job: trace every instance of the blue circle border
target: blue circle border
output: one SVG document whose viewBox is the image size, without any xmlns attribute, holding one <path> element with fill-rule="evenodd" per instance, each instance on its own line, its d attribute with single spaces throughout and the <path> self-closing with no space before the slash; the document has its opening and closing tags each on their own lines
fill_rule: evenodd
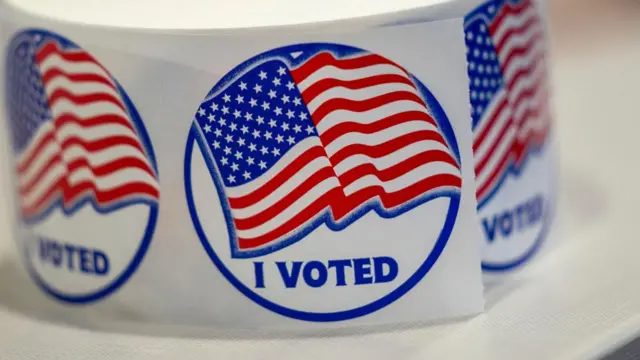
<svg viewBox="0 0 640 360">
<path fill-rule="evenodd" d="M 147 252 L 156 229 L 159 207 L 157 203 L 145 202 L 150 208 L 148 221 L 140 244 L 128 266 L 115 279 L 98 290 L 83 294 L 77 295 L 66 294 L 56 289 L 50 285 L 40 276 L 31 263 L 31 256 L 23 248 L 23 254 L 28 272 L 33 281 L 47 294 L 60 301 L 75 304 L 86 304 L 98 301 L 118 290 L 137 270 Z M 118 81 L 111 76 L 124 102 L 145 151 L 158 178 L 159 174 L 154 151 L 149 136 L 142 120 L 134 104 Z M 24 30 L 14 35 L 14 39 L 19 36 L 25 34 L 41 34 L 53 37 L 57 40 L 66 45 L 80 48 L 78 45 L 60 35 L 54 33 L 47 30 L 34 28 Z"/>
<path fill-rule="evenodd" d="M 266 309 L 284 316 L 299 320 L 313 322 L 332 322 L 348 320 L 364 316 L 381 309 L 396 301 L 410 290 L 426 276 L 441 255 L 450 237 L 458 215 L 460 203 L 460 193 L 452 193 L 445 196 L 451 199 L 445 221 L 433 248 L 425 260 L 411 276 L 395 289 L 386 295 L 365 305 L 347 310 L 325 313 L 302 311 L 283 306 L 269 300 L 254 292 L 237 278 L 227 268 L 212 247 L 207 238 L 197 213 L 192 190 L 191 169 L 194 145 L 196 141 L 196 130 L 192 128 L 189 133 L 186 144 L 184 166 L 184 175 L 185 191 L 188 208 L 197 234 L 204 249 L 216 267 L 229 282 L 246 297 Z M 437 122 L 458 163 L 462 164 L 454 132 L 444 111 L 433 95 L 418 79 L 411 75 L 420 92 L 433 112 Z M 268 51 L 246 61 L 238 66 L 223 78 L 220 82 L 249 65 L 252 60 L 280 51 L 293 51 L 303 44 L 282 47 Z M 315 43 L 316 46 L 336 45 L 343 48 L 345 52 L 362 50 L 350 46 L 324 43 Z M 212 94 L 218 87 L 217 83 L 208 95 Z"/>
</svg>

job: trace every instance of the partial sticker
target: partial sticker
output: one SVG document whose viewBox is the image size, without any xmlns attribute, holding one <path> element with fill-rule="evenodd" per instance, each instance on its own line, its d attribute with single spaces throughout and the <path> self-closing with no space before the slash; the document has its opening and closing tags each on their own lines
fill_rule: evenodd
<svg viewBox="0 0 640 360">
<path fill-rule="evenodd" d="M 246 61 L 231 71 L 216 84 L 195 112 L 185 157 L 185 184 L 191 216 L 203 246 L 217 268 L 236 289 L 256 303 L 283 316 L 309 321 L 340 321 L 359 317 L 376 311 L 392 303 L 408 292 L 425 277 L 445 248 L 457 217 L 462 183 L 460 157 L 454 134 L 446 115 L 428 88 L 403 67 L 390 59 L 362 49 L 337 44 L 307 43 L 271 50 Z"/>
<path fill-rule="evenodd" d="M 487 271 L 500 271 L 514 268 L 528 260 L 537 250 L 546 235 L 554 203 L 552 155 L 548 145 L 551 125 L 547 77 L 545 30 L 534 1 L 528 0 L 496 0 L 487 2 L 466 17 L 465 32 L 468 54 L 468 71 L 470 79 L 470 93 L 474 138 L 474 156 L 480 219 L 486 242 L 483 257 L 483 269 Z"/>
<path fill-rule="evenodd" d="M 14 159 L 18 217 L 21 221 L 17 230 L 28 268 L 33 278 L 42 289 L 59 300 L 75 303 L 95 301 L 115 291 L 135 272 L 149 246 L 156 224 L 159 195 L 158 173 L 151 144 L 142 121 L 127 94 L 105 67 L 86 51 L 63 37 L 44 30 L 29 30 L 17 34 L 9 45 L 7 55 L 7 107 Z"/>
</svg>

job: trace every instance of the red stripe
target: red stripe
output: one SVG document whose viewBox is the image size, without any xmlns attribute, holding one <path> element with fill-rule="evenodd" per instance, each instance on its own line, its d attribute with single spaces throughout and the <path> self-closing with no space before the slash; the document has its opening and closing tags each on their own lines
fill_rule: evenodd
<svg viewBox="0 0 640 360">
<path fill-rule="evenodd" d="M 532 78 L 539 65 L 540 66 L 544 66 L 544 63 L 540 62 L 544 59 L 544 52 L 540 52 L 533 60 L 532 63 L 525 67 L 520 68 L 516 73 L 514 73 L 507 83 L 507 89 L 513 91 L 517 83 L 527 78 Z M 539 85 L 542 79 L 546 77 L 547 74 L 546 69 L 542 69 L 541 73 L 538 77 L 534 85 Z"/>
<path fill-rule="evenodd" d="M 342 80 L 329 78 L 318 81 L 306 89 L 302 94 L 303 100 L 308 104 L 319 95 L 332 88 L 341 87 L 352 90 L 362 89 L 379 85 L 388 84 L 401 83 L 414 86 L 412 82 L 407 77 L 395 74 L 382 74 L 354 80 Z"/>
<path fill-rule="evenodd" d="M 504 172 L 507 165 L 507 161 L 512 157 L 512 151 L 507 151 L 503 156 L 498 165 L 493 170 L 490 175 L 485 182 L 480 185 L 477 190 L 477 198 L 482 200 L 487 193 L 495 187 L 495 181 L 502 177 L 503 172 Z"/>
<path fill-rule="evenodd" d="M 529 41 L 522 45 L 509 48 L 505 55 L 502 51 L 502 49 L 498 49 L 498 53 L 502 59 L 501 61 L 503 73 L 506 73 L 506 70 L 514 59 L 514 58 L 519 57 L 523 57 L 527 55 L 536 42 L 540 41 L 542 37 L 542 32 L 540 31 L 534 35 Z"/>
<path fill-rule="evenodd" d="M 117 135 L 90 141 L 82 139 L 76 136 L 69 137 L 59 144 L 61 151 L 71 146 L 78 145 L 90 152 L 102 150 L 112 146 L 123 145 L 129 145 L 135 148 L 144 154 L 144 152 L 141 146 L 136 139 L 130 137 Z M 55 142 L 57 141 L 52 133 L 50 132 L 43 136 L 35 149 L 26 160 L 21 161 L 17 166 L 17 172 L 23 172 L 30 167 L 42 150 L 51 142 Z"/>
<path fill-rule="evenodd" d="M 100 115 L 87 118 L 78 118 L 75 114 L 67 113 L 63 113 L 56 117 L 54 124 L 57 129 L 69 124 L 74 124 L 84 128 L 90 128 L 96 126 L 111 124 L 125 126 L 134 132 L 136 132 L 129 120 L 121 116 L 112 114 Z"/>
<path fill-rule="evenodd" d="M 489 177 L 478 187 L 477 194 L 477 198 L 482 201 L 483 198 L 496 186 L 498 181 L 502 178 L 511 160 L 515 160 L 516 166 L 520 166 L 527 152 L 528 147 L 534 142 L 540 145 L 544 142 L 548 133 L 548 127 L 545 127 L 544 129 L 538 132 L 530 132 L 526 138 L 521 141 L 514 142 L 509 150 L 503 155 L 498 164 L 492 171 Z"/>
<path fill-rule="evenodd" d="M 339 210 L 337 206 L 332 206 L 332 212 L 336 220 L 340 220 L 345 215 L 349 213 L 356 208 L 372 197 L 379 196 L 384 207 L 388 209 L 397 206 L 437 188 L 444 187 L 461 187 L 461 179 L 455 176 L 446 174 L 440 174 L 425 179 L 406 188 L 396 192 L 390 193 L 386 193 L 381 186 L 367 188 L 357 192 L 344 199 L 344 194 L 338 189 L 332 190 L 324 195 L 315 202 L 310 205 L 284 224 L 270 232 L 258 237 L 249 239 L 243 238 L 238 238 L 239 248 L 244 250 L 251 249 L 258 247 L 278 239 L 296 229 L 321 212 L 330 204 L 339 204 Z"/>
<path fill-rule="evenodd" d="M 342 59 L 338 59 L 328 52 L 322 52 L 309 59 L 306 62 L 296 69 L 291 70 L 291 74 L 293 78 L 298 84 L 303 81 L 312 74 L 321 68 L 327 66 L 333 66 L 340 69 L 347 70 L 357 69 L 380 64 L 387 64 L 395 66 L 407 73 L 404 69 L 393 62 L 381 56 L 374 54 L 368 54 L 352 58 Z"/>
<path fill-rule="evenodd" d="M 134 196 L 149 196 L 156 199 L 160 196 L 157 189 L 149 184 L 138 182 L 131 182 L 110 190 L 99 190 L 92 181 L 86 181 L 76 184 L 71 188 L 64 177 L 52 186 L 44 196 L 40 197 L 38 201 L 30 206 L 22 206 L 22 212 L 25 217 L 31 217 L 36 215 L 46 207 L 55 198 L 58 193 L 62 192 L 62 196 L 64 203 L 67 207 L 75 201 L 82 198 L 88 193 L 93 194 L 99 205 L 104 206 L 110 203 Z"/>
<path fill-rule="evenodd" d="M 332 127 L 319 136 L 326 147 L 336 139 L 347 133 L 353 133 L 372 134 L 391 127 L 404 123 L 419 120 L 425 121 L 437 127 L 436 123 L 431 116 L 424 112 L 418 111 L 407 111 L 389 116 L 371 123 L 366 124 L 349 121 L 343 121 Z"/>
<path fill-rule="evenodd" d="M 313 121 L 317 125 L 330 113 L 339 110 L 343 110 L 357 112 L 365 112 L 395 102 L 404 100 L 408 101 L 412 101 L 426 107 L 423 101 L 417 94 L 406 91 L 398 91 L 389 93 L 363 100 L 352 100 L 340 98 L 331 99 L 325 102 L 316 109 L 312 115 Z"/>
<path fill-rule="evenodd" d="M 390 181 L 405 174 L 414 169 L 428 162 L 442 161 L 457 166 L 457 165 L 446 152 L 434 150 L 418 154 L 408 159 L 389 168 L 379 171 L 371 164 L 364 164 L 355 168 L 340 176 L 343 187 L 364 176 L 371 174 L 376 175 L 380 180 L 385 182 Z M 332 170 L 328 168 L 324 168 L 307 179 L 303 183 L 272 206 L 258 214 L 244 219 L 235 219 L 234 221 L 238 230 L 245 230 L 254 228 L 266 222 L 288 208 L 292 204 L 299 200 L 307 193 L 321 182 L 335 175 Z"/>
<path fill-rule="evenodd" d="M 263 199 L 277 189 L 289 179 L 297 173 L 308 164 L 315 159 L 321 157 L 326 157 L 326 154 L 323 148 L 319 146 L 315 146 L 308 149 L 289 164 L 281 171 L 279 172 L 271 179 L 263 185 L 250 193 L 240 197 L 229 197 L 229 204 L 232 209 L 241 209 L 252 205 Z"/>
<path fill-rule="evenodd" d="M 87 158 L 79 158 L 67 164 L 66 165 L 66 176 L 70 176 L 73 172 L 83 168 L 89 169 L 93 175 L 98 177 L 105 176 L 123 169 L 131 168 L 135 168 L 143 171 L 155 178 L 155 175 L 147 163 L 141 159 L 127 156 L 128 157 L 122 157 L 94 167 L 90 163 Z M 56 154 L 45 166 L 40 169 L 35 177 L 27 184 L 20 187 L 20 193 L 23 195 L 27 195 L 37 184 L 52 167 L 59 163 L 64 163 L 60 154 Z"/>
<path fill-rule="evenodd" d="M 489 26 L 491 34 L 495 33 L 496 29 L 501 26 L 506 17 L 511 16 L 517 17 L 533 6 L 529 0 L 526 0 L 515 6 L 508 1 L 505 4 Z"/>
<path fill-rule="evenodd" d="M 376 145 L 353 144 L 346 146 L 329 158 L 334 167 L 348 157 L 358 154 L 362 154 L 374 158 L 379 158 L 385 156 L 409 145 L 421 141 L 432 140 L 446 145 L 440 134 L 437 132 L 429 130 L 423 130 L 399 136 L 383 143 Z"/>
<path fill-rule="evenodd" d="M 350 213 L 355 209 L 368 200 L 378 196 L 385 209 L 390 209 L 407 202 L 438 188 L 447 187 L 460 188 L 462 184 L 461 178 L 450 174 L 439 174 L 424 179 L 412 185 L 395 192 L 387 193 L 382 186 L 373 186 L 362 189 L 348 196 L 346 200 L 339 209 L 333 208 L 333 213 L 336 219 L 339 220 L 346 215 Z"/>
<path fill-rule="evenodd" d="M 483 126 L 481 131 L 474 140 L 473 148 L 476 152 L 485 140 L 489 133 L 495 125 L 496 122 L 502 113 L 509 110 L 507 109 L 508 102 L 505 95 L 501 100 L 500 104 L 495 107 L 492 113 L 492 117 L 489 120 L 487 124 Z"/>
<path fill-rule="evenodd" d="M 357 180 L 368 175 L 373 175 L 383 182 L 388 182 L 400 177 L 421 166 L 429 163 L 442 162 L 452 165 L 457 168 L 457 164 L 448 153 L 440 150 L 429 150 L 410 157 L 392 166 L 385 169 L 379 169 L 371 163 L 367 163 L 354 167 L 338 177 L 341 183 L 344 188 Z"/>
<path fill-rule="evenodd" d="M 542 113 L 547 111 L 547 110 L 546 106 L 541 106 L 539 107 L 531 108 L 527 108 L 522 118 L 527 120 L 522 121 L 521 125 L 518 127 L 518 131 L 520 132 L 527 122 L 531 122 L 542 115 Z"/>
<path fill-rule="evenodd" d="M 319 214 L 331 204 L 336 202 L 336 200 L 344 199 L 344 195 L 340 189 L 333 189 L 328 192 L 301 211 L 292 218 L 277 228 L 263 235 L 253 238 L 238 238 L 238 245 L 240 249 L 250 249 L 258 247 L 278 239 L 294 230 L 299 228 L 303 224 Z"/>
<path fill-rule="evenodd" d="M 135 131 L 129 122 L 124 118 L 114 115 L 106 115 L 85 119 L 80 119 L 74 115 L 65 113 L 53 121 L 54 126 L 57 128 L 52 131 L 58 131 L 61 127 L 72 123 L 80 126 L 86 128 L 108 124 L 113 124 L 122 125 L 130 129 L 134 132 Z M 39 138 L 38 143 L 34 144 L 30 144 L 29 148 L 36 150 L 32 150 L 28 158 L 21 160 L 18 169 L 21 171 L 27 168 L 38 154 L 51 142 L 55 140 L 51 129 L 48 134 Z"/>
<path fill-rule="evenodd" d="M 525 34 L 529 29 L 535 25 L 540 23 L 539 19 L 534 13 L 534 16 L 530 18 L 523 23 L 518 27 L 513 27 L 504 32 L 500 40 L 495 46 L 496 49 L 502 48 L 507 40 L 514 36 Z M 496 35 L 492 31 L 491 35 Z"/>
<path fill-rule="evenodd" d="M 49 41 L 36 52 L 35 57 L 36 63 L 41 64 L 50 56 L 56 54 L 65 60 L 69 62 L 90 62 L 101 67 L 108 75 L 108 73 L 94 58 L 84 51 L 80 50 L 66 50 L 60 49 L 56 42 L 52 41 Z"/>
<path fill-rule="evenodd" d="M 509 118 L 500 131 L 498 136 L 491 145 L 488 151 L 486 151 L 483 158 L 476 162 L 475 169 L 476 174 L 480 174 L 488 163 L 490 159 L 494 157 L 496 151 L 500 144 L 502 144 L 507 133 L 512 126 L 513 122 L 512 118 Z M 516 134 L 517 137 L 517 131 Z"/>
<path fill-rule="evenodd" d="M 544 80 L 544 76 L 538 79 L 537 83 L 528 88 L 521 90 L 517 95 L 518 97 L 512 101 L 513 115 L 516 116 L 516 111 L 523 103 L 527 102 L 531 102 L 536 99 L 536 95 L 539 94 L 541 102 L 540 107 L 546 103 L 546 90 L 541 90 L 541 84 Z M 526 119 L 526 116 L 521 116 L 521 119 Z M 522 120 L 518 121 L 522 123 Z"/>
<path fill-rule="evenodd" d="M 44 176 L 48 171 L 56 165 L 63 163 L 60 153 L 56 153 L 47 161 L 45 165 L 38 170 L 35 176 L 33 176 L 31 181 L 25 185 L 20 186 L 20 192 L 24 194 L 32 189 Z M 22 176 L 23 174 L 19 174 Z"/>
<path fill-rule="evenodd" d="M 19 172 L 23 172 L 27 170 L 31 165 L 40 154 L 47 145 L 52 142 L 55 142 L 55 137 L 49 129 L 45 135 L 41 136 L 37 144 L 30 144 L 29 149 L 35 148 L 35 150 L 32 150 L 28 157 L 18 162 L 15 169 Z"/>
<path fill-rule="evenodd" d="M 42 81 L 44 85 L 48 84 L 58 77 L 63 77 L 69 80 L 69 81 L 82 83 L 91 82 L 100 83 L 110 87 L 115 90 L 117 90 L 110 80 L 101 75 L 93 74 L 89 73 L 77 74 L 71 74 L 67 73 L 61 69 L 53 67 L 46 71 L 42 76 Z"/>
<path fill-rule="evenodd" d="M 102 93 L 95 93 L 83 95 L 76 95 L 65 89 L 57 89 L 48 97 L 49 105 L 54 106 L 59 100 L 66 99 L 70 101 L 75 105 L 84 105 L 102 101 L 111 103 L 117 106 L 124 111 L 126 111 L 122 103 L 117 98 L 110 94 Z"/>
<path fill-rule="evenodd" d="M 257 214 L 243 219 L 234 219 L 234 221 L 238 230 L 245 230 L 254 228 L 265 223 L 279 214 L 298 201 L 299 201 L 311 190 L 323 181 L 335 176 L 335 174 L 331 168 L 323 168 L 308 178 L 301 184 L 271 206 Z"/>
</svg>

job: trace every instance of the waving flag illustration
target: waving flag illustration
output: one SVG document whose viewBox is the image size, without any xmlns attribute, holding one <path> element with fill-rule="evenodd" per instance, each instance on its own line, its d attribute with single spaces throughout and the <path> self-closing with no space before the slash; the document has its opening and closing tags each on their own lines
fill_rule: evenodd
<svg viewBox="0 0 640 360">
<path fill-rule="evenodd" d="M 20 206 L 23 218 L 35 219 L 59 204 L 68 215 L 89 200 L 101 213 L 134 201 L 156 201 L 159 194 L 156 172 L 147 155 L 118 84 L 104 67 L 85 51 L 60 38 L 27 32 L 21 35 L 8 59 L 7 88 L 9 117 L 17 168 Z"/>
<path fill-rule="evenodd" d="M 197 111 L 195 123 L 220 178 L 232 231 L 232 255 L 236 257 L 258 256 L 278 249 L 300 239 L 322 223 L 336 231 L 340 230 L 373 208 L 381 217 L 395 217 L 444 192 L 458 191 L 461 185 L 459 165 L 424 99 L 407 71 L 384 57 L 363 50 L 344 55 L 332 50 L 331 45 L 316 47 L 303 45 L 298 52 L 273 53 L 248 64 L 219 83 Z"/>
<path fill-rule="evenodd" d="M 549 128 L 550 120 L 546 79 L 545 44 L 543 37 L 543 26 L 532 0 L 494 0 L 487 3 L 467 16 L 465 26 L 471 88 L 470 92 L 474 133 L 474 151 L 477 188 L 477 196 L 480 207 L 494 194 L 510 171 L 518 173 L 531 150 L 538 148 L 545 142 Z"/>
</svg>

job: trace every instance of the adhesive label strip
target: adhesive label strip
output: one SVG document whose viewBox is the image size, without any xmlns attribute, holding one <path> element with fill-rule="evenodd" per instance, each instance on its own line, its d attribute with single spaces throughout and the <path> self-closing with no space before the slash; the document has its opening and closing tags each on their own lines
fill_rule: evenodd
<svg viewBox="0 0 640 360">
<path fill-rule="evenodd" d="M 470 17 L 384 27 L 352 27 L 342 33 L 326 30 L 291 32 L 281 30 L 198 35 L 140 32 L 61 23 L 21 14 L 6 22 L 6 111 L 15 174 L 17 236 L 31 277 L 48 294 L 66 303 L 97 303 L 109 309 L 125 308 L 156 322 L 247 327 L 283 327 L 400 322 L 464 316 L 482 311 L 481 249 L 483 234 L 505 230 L 508 219 L 489 220 L 491 212 L 500 212 L 506 201 L 492 207 L 506 192 L 528 193 L 540 180 L 518 172 L 515 191 L 505 181 L 486 204 L 478 190 L 482 218 L 479 222 L 473 154 L 485 108 L 490 108 L 499 86 L 485 86 L 482 105 L 473 94 L 474 81 L 498 82 L 510 94 L 497 75 L 478 78 L 471 68 L 473 26 L 478 26 L 479 46 L 489 46 L 491 40 Z M 534 218 L 545 210 L 533 193 L 531 201 L 511 207 L 513 228 L 526 218 L 533 227 Z M 469 95 L 474 106 L 484 108 L 469 114 Z M 532 246 L 519 245 L 518 257 Z"/>
</svg>

